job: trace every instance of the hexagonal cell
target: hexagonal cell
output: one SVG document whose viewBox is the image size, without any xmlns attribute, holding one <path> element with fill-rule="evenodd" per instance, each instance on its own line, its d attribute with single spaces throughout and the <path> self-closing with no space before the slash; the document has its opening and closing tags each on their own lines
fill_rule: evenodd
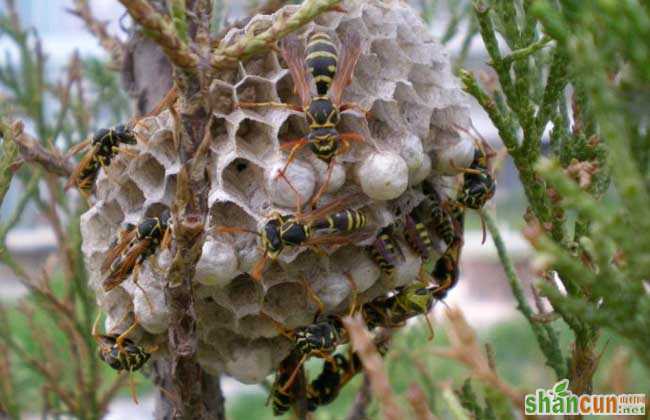
<svg viewBox="0 0 650 420">
<path fill-rule="evenodd" d="M 256 220 L 237 204 L 231 201 L 220 201 L 214 203 L 210 208 L 209 223 L 210 229 L 223 226 L 224 227 L 236 227 L 256 231 L 257 229 L 257 224 Z"/>
<path fill-rule="evenodd" d="M 213 121 L 210 127 L 210 133 L 212 140 L 213 145 L 217 146 L 217 148 L 228 143 L 229 137 L 229 130 L 233 127 L 226 119 L 218 116 L 213 115 L 212 120 Z"/>
<path fill-rule="evenodd" d="M 124 214 L 122 210 L 119 205 L 119 203 L 114 200 L 107 202 L 102 202 L 100 209 L 105 219 L 114 224 L 120 224 L 124 219 Z"/>
<path fill-rule="evenodd" d="M 266 79 L 256 76 L 246 76 L 236 87 L 236 94 L 238 102 L 248 102 L 257 103 L 278 101 L 273 84 L 273 83 Z M 262 113 L 272 108 L 270 107 L 260 107 L 254 108 L 251 110 Z M 242 108 L 247 110 L 252 108 Z"/>
<path fill-rule="evenodd" d="M 371 45 L 370 50 L 379 58 L 381 73 L 381 78 L 388 79 L 399 79 L 404 77 L 404 74 L 407 74 L 410 67 L 410 61 L 407 56 L 403 54 L 401 47 L 392 39 L 384 39 L 380 38 L 373 41 Z"/>
<path fill-rule="evenodd" d="M 165 168 L 149 153 L 138 156 L 132 164 L 130 173 L 132 178 L 140 188 L 141 190 L 146 191 L 159 190 L 165 180 Z"/>
<path fill-rule="evenodd" d="M 197 306 L 197 317 L 199 320 L 199 326 L 204 329 L 209 330 L 219 328 L 228 328 L 233 329 L 236 321 L 235 315 L 232 311 L 217 303 L 212 297 L 207 297 L 209 298 L 202 299 Z"/>
<path fill-rule="evenodd" d="M 232 112 L 234 108 L 235 99 L 234 94 L 234 88 L 230 85 L 220 80 L 214 80 L 210 87 L 210 103 L 214 112 L 222 114 L 228 114 Z"/>
<path fill-rule="evenodd" d="M 397 103 L 393 101 L 377 100 L 373 105 L 370 111 L 372 116 L 368 124 L 372 137 L 378 140 L 385 141 L 385 140 L 397 137 L 399 132 L 403 125 Z"/>
<path fill-rule="evenodd" d="M 170 165 L 178 160 L 178 157 L 174 145 L 173 135 L 171 129 L 164 129 L 157 132 L 148 140 L 147 147 L 148 152 L 155 156 L 158 159 L 166 166 Z"/>
<path fill-rule="evenodd" d="M 259 283 L 246 274 L 242 274 L 234 279 L 225 289 L 225 293 L 231 307 L 235 312 L 237 317 L 240 318 L 246 315 L 259 313 L 262 302 L 262 289 Z"/>
<path fill-rule="evenodd" d="M 255 57 L 244 64 L 244 68 L 247 74 L 252 75 L 258 75 L 270 79 L 274 78 L 281 69 L 276 54 L 272 52 L 260 57 Z"/>
<path fill-rule="evenodd" d="M 295 114 L 290 114 L 285 120 L 280 127 L 278 133 L 278 137 L 282 143 L 284 141 L 289 141 L 296 140 L 302 138 L 306 136 L 308 132 L 308 125 L 303 115 Z"/>
<path fill-rule="evenodd" d="M 251 338 L 258 338 L 262 337 L 269 338 L 277 336 L 279 332 L 274 323 L 269 317 L 255 314 L 248 314 L 238 320 L 237 330 L 241 334 Z"/>
<path fill-rule="evenodd" d="M 275 86 L 276 92 L 280 102 L 293 105 L 302 106 L 300 98 L 294 90 L 294 83 L 292 79 L 291 74 L 287 71 L 284 75 L 280 77 Z"/>
<path fill-rule="evenodd" d="M 363 22 L 370 33 L 375 36 L 380 37 L 393 38 L 397 29 L 396 25 L 392 22 L 387 21 L 385 13 L 377 8 L 366 8 L 362 14 Z"/>
<path fill-rule="evenodd" d="M 299 326 L 306 325 L 312 322 L 315 312 L 309 298 L 305 287 L 299 283 L 281 283 L 269 289 L 264 297 L 264 311 L 283 324 L 287 328 L 291 329 Z"/>
<path fill-rule="evenodd" d="M 416 136 L 421 137 L 425 137 L 429 131 L 430 113 L 426 112 L 423 112 L 423 105 L 410 102 L 400 101 L 399 108 L 401 116 L 406 125 L 410 126 L 412 131 L 414 131 Z"/>
<path fill-rule="evenodd" d="M 243 149 L 252 154 L 259 159 L 262 160 L 273 151 L 273 148 L 277 141 L 274 128 L 262 122 L 249 118 L 245 118 L 240 123 L 236 133 L 236 148 Z"/>
<path fill-rule="evenodd" d="M 233 194 L 241 195 L 249 203 L 254 203 L 253 197 L 263 192 L 263 183 L 260 181 L 264 180 L 264 170 L 251 161 L 241 158 L 237 158 L 230 163 L 225 169 L 222 174 L 222 181 L 224 189 Z"/>
<path fill-rule="evenodd" d="M 144 195 L 135 182 L 129 179 L 121 185 L 119 191 L 118 189 L 116 198 L 122 208 L 126 212 L 131 212 L 141 208 L 145 200 Z"/>
</svg>

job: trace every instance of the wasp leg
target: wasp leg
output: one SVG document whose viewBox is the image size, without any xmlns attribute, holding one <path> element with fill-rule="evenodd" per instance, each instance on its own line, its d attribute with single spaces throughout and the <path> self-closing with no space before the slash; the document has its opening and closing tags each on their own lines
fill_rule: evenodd
<svg viewBox="0 0 650 420">
<path fill-rule="evenodd" d="M 308 283 L 307 280 L 301 277 L 300 281 L 307 292 L 308 297 L 314 302 L 315 302 L 318 308 L 313 320 L 317 320 L 320 315 L 324 312 L 324 305 L 322 301 L 314 291 Z"/>
<path fill-rule="evenodd" d="M 261 312 L 260 314 L 270 320 L 274 325 L 274 326 L 279 333 L 287 338 L 291 340 L 293 340 L 293 335 L 290 330 L 286 329 L 286 327 L 266 313 L 265 312 Z"/>
<path fill-rule="evenodd" d="M 457 166 L 451 159 L 449 161 L 450 167 L 460 172 L 466 173 L 470 174 L 481 175 L 482 171 L 477 169 L 469 168 L 465 168 Z"/>
<path fill-rule="evenodd" d="M 93 338 L 97 339 L 101 334 L 98 333 L 98 327 L 101 317 L 102 313 L 99 310 L 96 318 L 93 324 L 92 330 L 91 334 Z"/>
<path fill-rule="evenodd" d="M 353 315 L 356 311 L 357 303 L 358 289 L 353 277 L 349 272 L 343 273 L 346 278 L 351 288 L 351 301 L 350 306 L 349 315 Z"/>
<path fill-rule="evenodd" d="M 296 203 L 297 215 L 300 216 L 302 209 L 302 198 L 300 194 L 290 181 L 285 174 L 289 166 L 294 159 L 298 151 L 308 143 L 307 138 L 302 138 L 300 139 L 291 141 L 283 144 L 281 148 L 285 149 L 291 147 L 285 166 L 279 171 L 278 170 L 278 175 L 284 179 L 285 181 L 293 191 L 296 196 Z"/>
<path fill-rule="evenodd" d="M 299 373 L 300 369 L 309 356 L 310 355 L 307 354 L 303 355 L 291 374 L 286 383 L 280 390 L 280 392 L 285 393 L 291 386 L 295 380 L 298 373 Z"/>
<path fill-rule="evenodd" d="M 332 174 L 335 161 L 333 159 L 329 162 L 328 166 L 325 179 L 315 196 L 310 200 L 310 205 L 312 209 L 316 209 L 318 202 L 328 186 L 331 179 Z"/>
<path fill-rule="evenodd" d="M 372 118 L 371 113 L 371 111 L 364 108 L 360 105 L 358 103 L 352 102 L 348 102 L 350 103 L 344 103 L 340 105 L 339 110 L 341 112 L 346 111 L 344 110 L 354 109 L 358 111 L 364 115 L 366 119 Z"/>
<path fill-rule="evenodd" d="M 134 321 L 132 325 L 125 331 L 117 337 L 115 342 L 118 349 L 121 353 L 125 352 L 124 346 L 124 342 L 128 337 L 129 334 L 139 325 L 137 321 Z"/>
<path fill-rule="evenodd" d="M 139 274 L 141 268 L 141 264 L 139 262 L 134 268 L 133 272 L 133 276 L 132 278 L 133 282 L 140 290 L 142 292 L 144 297 L 151 312 L 155 311 L 154 310 L 153 304 L 151 302 L 146 292 L 138 282 Z M 151 259 L 150 262 L 151 264 Z"/>
<path fill-rule="evenodd" d="M 293 110 L 299 112 L 305 112 L 301 106 L 270 101 L 268 102 L 253 102 L 243 101 L 237 103 L 237 107 L 242 108 L 249 108 L 270 107 L 281 108 Z"/>
<path fill-rule="evenodd" d="M 427 324 L 429 331 L 428 341 L 430 341 L 434 338 L 435 334 L 430 320 L 429 317 L 429 313 L 427 312 L 424 313 L 424 318 Z"/>
<path fill-rule="evenodd" d="M 135 404 L 139 404 L 139 402 L 137 398 L 137 395 L 135 386 L 135 382 L 133 377 L 134 375 L 132 371 L 128 371 L 129 379 L 129 386 L 131 395 L 133 400 Z"/>
</svg>

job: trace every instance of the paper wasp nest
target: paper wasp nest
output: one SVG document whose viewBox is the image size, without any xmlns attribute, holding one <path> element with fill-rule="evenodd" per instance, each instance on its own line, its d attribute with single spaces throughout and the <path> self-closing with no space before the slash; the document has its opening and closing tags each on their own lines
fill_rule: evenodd
<svg viewBox="0 0 650 420">
<path fill-rule="evenodd" d="M 303 137 L 307 128 L 303 114 L 279 108 L 240 109 L 234 105 L 239 101 L 276 101 L 300 103 L 292 90 L 293 82 L 279 54 L 272 52 L 242 64 L 238 72 L 226 72 L 211 84 L 214 114 L 208 228 L 212 228 L 196 270 L 195 286 L 200 343 L 199 360 L 206 371 L 225 373 L 245 383 L 259 383 L 287 354 L 291 344 L 262 312 L 289 328 L 312 323 L 316 308 L 301 281 L 303 277 L 323 302 L 327 313 L 345 313 L 352 291 L 344 273 L 349 272 L 355 280 L 361 303 L 415 279 L 421 263 L 402 238 L 398 239 L 406 257 L 393 279 L 384 278 L 362 246 L 345 245 L 324 256 L 303 247 L 284 251 L 278 263 L 268 264 L 260 285 L 246 275 L 261 254 L 257 236 L 250 234 L 216 234 L 213 227 L 223 225 L 258 230 L 271 211 L 295 212 L 295 194 L 275 172 L 284 165 L 287 153 L 280 149 L 281 141 Z M 473 143 L 457 134 L 455 127 L 469 127 L 469 114 L 465 96 L 451 72 L 449 58 L 415 13 L 400 1 L 344 1 L 345 14 L 331 11 L 298 32 L 302 40 L 316 29 L 327 32 L 338 45 L 341 35 L 352 29 L 360 34 L 363 49 L 351 83 L 346 89 L 343 101 L 356 102 L 371 112 L 368 120 L 354 109 L 343 113 L 338 131 L 361 133 L 364 143 L 354 142 L 346 155 L 338 156 L 328 191 L 321 204 L 356 190 L 374 232 L 396 221 L 422 199 L 408 188 L 428 177 L 438 183 L 442 175 L 452 175 L 454 166 L 467 166 L 473 157 Z M 95 205 L 82 217 L 83 251 L 99 303 L 109 316 L 107 326 L 121 333 L 130 321 L 126 315 L 133 310 L 143 330 L 132 338 L 139 340 L 158 340 L 163 354 L 169 317 L 164 295 L 164 272 L 170 258 L 168 250 L 156 253 L 157 268 L 147 261 L 143 266 L 138 280 L 152 302 L 153 312 L 131 278 L 107 294 L 101 290 L 100 266 L 110 244 L 124 222 L 138 223 L 145 216 L 157 215 L 172 203 L 179 163 L 172 141 L 172 120 L 168 112 L 142 120 L 135 129 L 143 143 L 134 148 L 138 156 L 120 156 L 110 165 L 110 177 L 102 171 L 97 184 Z M 305 147 L 289 167 L 287 175 L 306 202 L 320 187 L 326 167 Z M 256 16 L 245 29 L 230 31 L 225 41 L 237 39 L 244 31 L 264 29 L 278 16 L 296 9 L 289 6 L 272 16 Z"/>
</svg>

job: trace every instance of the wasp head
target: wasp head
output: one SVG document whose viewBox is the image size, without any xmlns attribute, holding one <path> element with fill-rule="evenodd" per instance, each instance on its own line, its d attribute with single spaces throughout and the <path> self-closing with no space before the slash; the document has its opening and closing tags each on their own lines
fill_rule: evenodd
<svg viewBox="0 0 650 420">
<path fill-rule="evenodd" d="M 276 259 L 279 255 L 283 248 L 280 229 L 283 223 L 283 219 L 280 215 L 279 217 L 275 217 L 268 221 L 263 227 L 260 234 L 263 248 L 271 259 Z"/>
</svg>

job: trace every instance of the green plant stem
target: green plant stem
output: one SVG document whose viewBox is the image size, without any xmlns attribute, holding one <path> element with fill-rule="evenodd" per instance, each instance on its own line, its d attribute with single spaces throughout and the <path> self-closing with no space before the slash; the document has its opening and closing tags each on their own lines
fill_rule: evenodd
<svg viewBox="0 0 650 420">
<path fill-rule="evenodd" d="M 519 278 L 515 270 L 499 231 L 491 215 L 483 209 L 479 211 L 484 220 L 492 238 L 500 260 L 505 272 L 508 283 L 517 303 L 517 308 L 529 323 L 546 358 L 546 364 L 554 370 L 558 379 L 565 378 L 567 373 L 564 359 L 559 344 L 556 331 L 549 324 L 539 323 L 534 320 L 534 313 L 527 301 Z"/>
</svg>

